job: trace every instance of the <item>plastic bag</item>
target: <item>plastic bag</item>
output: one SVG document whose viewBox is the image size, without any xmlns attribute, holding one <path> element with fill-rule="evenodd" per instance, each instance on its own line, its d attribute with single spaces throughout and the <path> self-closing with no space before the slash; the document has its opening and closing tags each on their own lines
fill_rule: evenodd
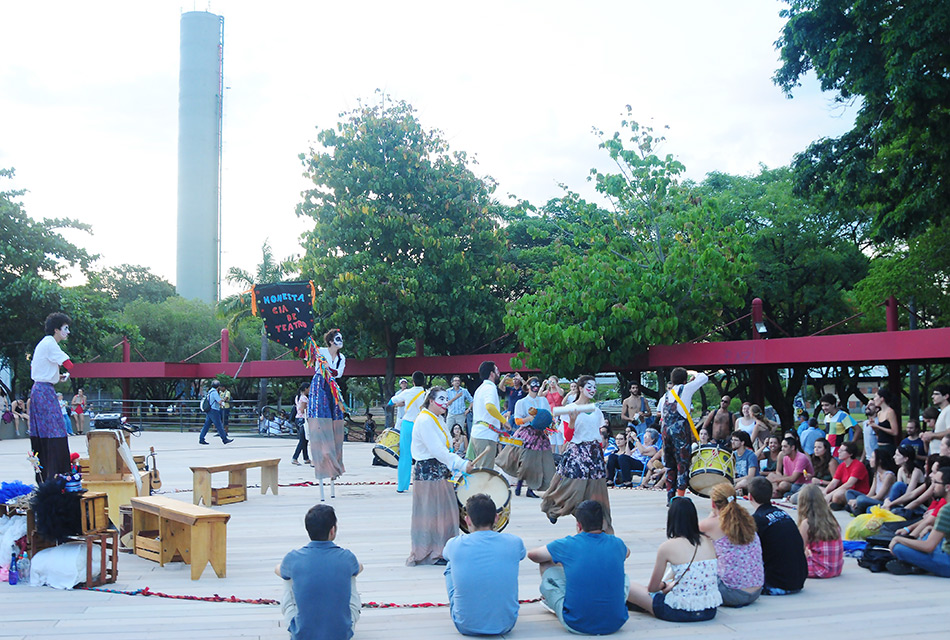
<svg viewBox="0 0 950 640">
<path fill-rule="evenodd" d="M 871 507 L 870 512 L 856 517 L 850 522 L 846 528 L 844 536 L 844 540 L 864 540 L 869 536 L 877 534 L 884 522 L 901 521 L 906 520 L 876 505 Z"/>
</svg>

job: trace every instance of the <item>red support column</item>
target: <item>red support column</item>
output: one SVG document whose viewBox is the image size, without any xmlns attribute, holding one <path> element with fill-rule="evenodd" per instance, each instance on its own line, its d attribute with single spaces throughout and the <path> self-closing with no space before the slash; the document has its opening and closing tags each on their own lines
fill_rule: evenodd
<svg viewBox="0 0 950 640">
<path fill-rule="evenodd" d="M 229 362 L 229 330 L 226 328 L 221 329 L 220 356 L 221 363 L 225 363 Z"/>
</svg>

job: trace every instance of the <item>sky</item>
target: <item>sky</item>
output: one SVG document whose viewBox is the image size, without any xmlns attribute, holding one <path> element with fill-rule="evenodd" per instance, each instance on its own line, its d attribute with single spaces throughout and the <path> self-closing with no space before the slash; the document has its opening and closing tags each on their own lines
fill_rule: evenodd
<svg viewBox="0 0 950 640">
<path fill-rule="evenodd" d="M 475 173 L 496 179 L 501 201 L 513 196 L 539 205 L 562 194 L 562 184 L 590 199 L 595 196 L 587 177 L 591 168 L 611 169 L 592 130 L 618 131 L 626 104 L 636 121 L 664 130 L 667 140 L 660 149 L 685 163 L 687 177 L 700 181 L 711 170 L 744 175 L 787 164 L 814 139 L 842 134 L 852 127 L 855 110 L 835 105 L 810 76 L 789 100 L 770 80 L 780 62 L 774 44 L 785 21 L 778 15 L 785 3 L 762 0 L 639 0 L 430 2 L 217 1 L 193 3 L 159 0 L 137 2 L 4 0 L 0 11 L 0 167 L 16 169 L 15 179 L 0 181 L 0 190 L 25 189 L 24 208 L 34 218 L 72 217 L 93 226 L 93 235 L 69 231 L 69 239 L 100 256 L 98 267 L 139 264 L 174 283 L 176 275 L 178 77 L 181 12 L 206 9 L 224 16 L 224 82 L 222 220 L 222 269 L 236 266 L 253 272 L 266 239 L 279 259 L 301 254 L 299 237 L 310 225 L 293 213 L 307 184 L 298 156 L 314 146 L 318 130 L 335 126 L 341 113 L 378 99 L 377 88 L 414 106 L 424 127 L 441 130 L 452 148 L 475 157 Z M 224 295 L 238 289 L 224 283 Z"/>
</svg>

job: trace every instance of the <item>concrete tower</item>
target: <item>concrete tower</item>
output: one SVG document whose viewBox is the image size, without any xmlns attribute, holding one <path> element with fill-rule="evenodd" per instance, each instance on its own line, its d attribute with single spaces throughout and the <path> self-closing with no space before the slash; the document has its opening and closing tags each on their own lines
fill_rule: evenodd
<svg viewBox="0 0 950 640">
<path fill-rule="evenodd" d="M 223 17 L 211 13 L 195 11 L 181 15 L 178 164 L 178 203 L 177 292 L 187 299 L 197 298 L 213 304 L 220 298 L 220 206 L 223 82 Z"/>
</svg>

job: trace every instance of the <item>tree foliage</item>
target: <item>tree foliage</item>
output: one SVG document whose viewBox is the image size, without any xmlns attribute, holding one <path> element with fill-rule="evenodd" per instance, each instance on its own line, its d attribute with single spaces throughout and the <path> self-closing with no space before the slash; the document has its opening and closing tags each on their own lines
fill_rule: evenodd
<svg viewBox="0 0 950 640">
<path fill-rule="evenodd" d="M 741 223 L 727 224 L 720 211 L 694 198 L 678 182 L 684 167 L 670 155 L 661 158 L 655 151 L 663 139 L 629 119 L 621 122 L 630 137 L 626 142 L 618 131 L 600 145 L 616 163 L 617 173 L 591 172 L 598 191 L 612 203 L 610 212 L 569 193 L 561 204 L 572 212 L 571 220 L 560 224 L 567 241 L 558 247 L 560 264 L 553 269 L 543 288 L 510 304 L 505 325 L 516 333 L 530 355 L 524 354 L 532 366 L 566 375 L 600 370 L 609 365 L 623 368 L 650 344 L 664 344 L 693 337 L 716 325 L 723 305 L 737 306 L 745 290 L 744 278 L 750 262 L 737 240 L 742 232 Z"/>
<path fill-rule="evenodd" d="M 879 236 L 911 236 L 927 228 L 929 222 L 945 219 L 950 197 L 950 93 L 948 66 L 950 55 L 950 3 L 826 0 L 786 0 L 790 7 L 781 13 L 787 20 L 776 46 L 781 50 L 782 65 L 773 79 L 789 96 L 807 72 L 814 70 L 823 90 L 835 92 L 837 102 L 861 102 L 853 129 L 839 138 L 818 140 L 796 158 L 795 165 L 801 189 L 822 198 L 839 210 L 859 208 L 873 218 Z"/>
<path fill-rule="evenodd" d="M 314 188 L 305 192 L 297 214 L 314 218 L 314 229 L 305 236 L 304 276 L 313 279 L 318 290 L 317 313 L 387 357 L 387 394 L 392 390 L 396 350 L 403 339 L 422 339 L 433 353 L 459 353 L 476 347 L 499 334 L 504 297 L 515 278 L 501 266 L 505 246 L 492 213 L 494 184 L 473 174 L 466 154 L 450 150 L 440 132 L 423 128 L 411 106 L 402 101 L 374 106 L 363 105 L 341 116 L 342 122 L 317 134 L 320 147 L 300 156 Z"/>
<path fill-rule="evenodd" d="M 100 273 L 89 273 L 90 284 L 99 290 L 109 295 L 116 311 L 120 311 L 129 303 L 139 299 L 143 299 L 149 302 L 161 302 L 170 297 L 176 295 L 175 287 L 168 281 L 152 273 L 147 267 L 137 265 L 123 264 L 116 267 L 103 269 Z"/>
</svg>

